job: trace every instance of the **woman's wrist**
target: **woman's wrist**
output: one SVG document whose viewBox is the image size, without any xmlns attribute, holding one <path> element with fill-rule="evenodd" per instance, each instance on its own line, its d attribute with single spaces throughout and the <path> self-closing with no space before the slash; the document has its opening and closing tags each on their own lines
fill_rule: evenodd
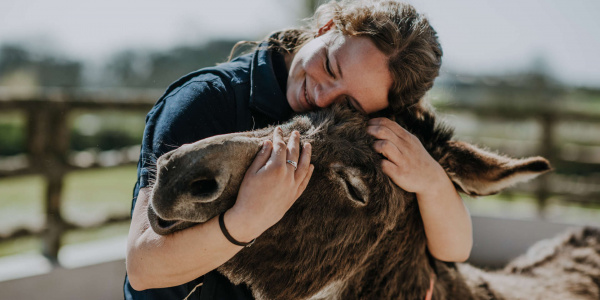
<svg viewBox="0 0 600 300">
<path fill-rule="evenodd" d="M 251 241 L 258 237 L 264 231 L 258 226 L 258 222 L 253 222 L 243 211 L 238 209 L 237 210 L 235 206 L 225 212 L 223 218 L 224 224 L 232 238 L 240 242 L 246 243 Z"/>
<path fill-rule="evenodd" d="M 233 244 L 239 246 L 246 247 L 251 245 L 255 240 L 256 239 L 254 239 L 249 242 L 242 242 L 237 240 L 233 237 L 231 235 L 227 229 L 224 222 L 224 217 L 225 211 L 218 216 L 218 217 L 219 224 L 221 231 L 228 241 Z"/>
<path fill-rule="evenodd" d="M 428 185 L 420 191 L 414 191 L 418 199 L 434 199 L 440 196 L 448 195 L 448 192 L 452 191 L 455 193 L 456 190 L 452 182 L 444 170 L 443 170 L 440 165 L 440 169 L 433 175 L 429 178 L 431 178 Z"/>
</svg>

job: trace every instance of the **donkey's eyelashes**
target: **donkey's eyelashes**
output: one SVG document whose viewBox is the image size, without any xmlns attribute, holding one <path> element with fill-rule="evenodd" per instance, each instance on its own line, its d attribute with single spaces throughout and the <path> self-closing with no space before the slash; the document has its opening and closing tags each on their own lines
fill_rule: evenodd
<svg viewBox="0 0 600 300">
<path fill-rule="evenodd" d="M 348 193 L 353 200 L 366 204 L 366 200 L 363 198 L 361 194 L 356 187 L 355 187 L 345 178 L 344 177 L 344 182 L 346 186 Z"/>
<path fill-rule="evenodd" d="M 369 193 L 368 192 L 367 186 L 364 182 L 358 169 L 340 164 L 341 163 L 336 163 L 331 166 L 333 171 L 333 175 L 335 179 L 339 183 L 346 193 L 349 199 L 353 201 L 356 204 L 363 206 L 368 204 Z"/>
</svg>

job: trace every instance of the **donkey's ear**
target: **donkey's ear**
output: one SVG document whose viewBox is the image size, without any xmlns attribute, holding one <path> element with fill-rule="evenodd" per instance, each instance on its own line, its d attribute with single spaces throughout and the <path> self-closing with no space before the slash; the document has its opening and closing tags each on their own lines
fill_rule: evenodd
<svg viewBox="0 0 600 300">
<path fill-rule="evenodd" d="M 457 141 L 449 141 L 445 153 L 439 162 L 444 168 L 455 185 L 468 195 L 479 196 L 494 194 L 505 188 L 517 183 L 526 181 L 551 170 L 549 162 L 545 159 L 541 157 L 535 157 L 520 159 L 516 159 L 496 154 L 476 147 L 468 143 Z"/>
</svg>

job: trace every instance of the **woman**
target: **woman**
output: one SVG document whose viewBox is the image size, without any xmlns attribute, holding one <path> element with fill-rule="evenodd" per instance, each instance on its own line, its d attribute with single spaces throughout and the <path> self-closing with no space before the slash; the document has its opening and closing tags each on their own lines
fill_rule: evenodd
<svg viewBox="0 0 600 300">
<path fill-rule="evenodd" d="M 127 253 L 126 299 L 183 299 L 198 284 L 203 283 L 202 290 L 193 294 L 200 299 L 252 299 L 246 286 L 235 286 L 213 270 L 231 258 L 248 243 L 279 221 L 307 186 L 314 166 L 310 165 L 310 144 L 305 144 L 300 154 L 299 135 L 296 131 L 285 145 L 279 131 L 275 130 L 272 142 L 266 142 L 245 175 L 235 205 L 224 214 L 222 230 L 218 218 L 168 236 L 159 236 L 149 228 L 146 213 L 149 195 L 149 177 L 152 159 L 180 145 L 218 134 L 249 130 L 288 120 L 294 113 L 322 108 L 338 102 L 346 102 L 362 113 L 372 114 L 385 109 L 397 110 L 415 107 L 432 86 L 441 64 L 442 51 L 435 32 L 426 18 L 416 12 L 411 6 L 393 1 L 360 1 L 324 4 L 318 9 L 309 28 L 288 30 L 273 34 L 252 53 L 216 67 L 199 70 L 182 78 L 170 86 L 148 115 L 134 196 L 134 206 Z M 460 197 L 441 166 L 431 158 L 417 139 L 394 122 L 383 118 L 372 118 L 367 130 L 378 139 L 372 147 L 386 158 L 382 160 L 382 169 L 400 187 L 417 195 L 431 254 L 443 261 L 464 261 L 469 255 L 472 243 L 470 217 Z"/>
</svg>

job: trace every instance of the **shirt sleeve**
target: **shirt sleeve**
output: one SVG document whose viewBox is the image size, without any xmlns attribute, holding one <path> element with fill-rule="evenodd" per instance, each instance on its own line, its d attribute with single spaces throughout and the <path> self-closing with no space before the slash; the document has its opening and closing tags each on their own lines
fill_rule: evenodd
<svg viewBox="0 0 600 300">
<path fill-rule="evenodd" d="M 138 168 L 138 178 L 134 192 L 133 209 L 139 189 L 149 186 L 155 173 L 155 165 L 157 160 L 161 155 L 179 147 L 184 144 L 191 143 L 215 135 L 234 132 L 236 127 L 235 110 L 236 112 L 234 94 L 230 87 L 224 84 L 220 77 L 208 74 L 204 74 L 185 83 L 179 87 L 172 90 L 162 97 L 147 115 Z"/>
</svg>

